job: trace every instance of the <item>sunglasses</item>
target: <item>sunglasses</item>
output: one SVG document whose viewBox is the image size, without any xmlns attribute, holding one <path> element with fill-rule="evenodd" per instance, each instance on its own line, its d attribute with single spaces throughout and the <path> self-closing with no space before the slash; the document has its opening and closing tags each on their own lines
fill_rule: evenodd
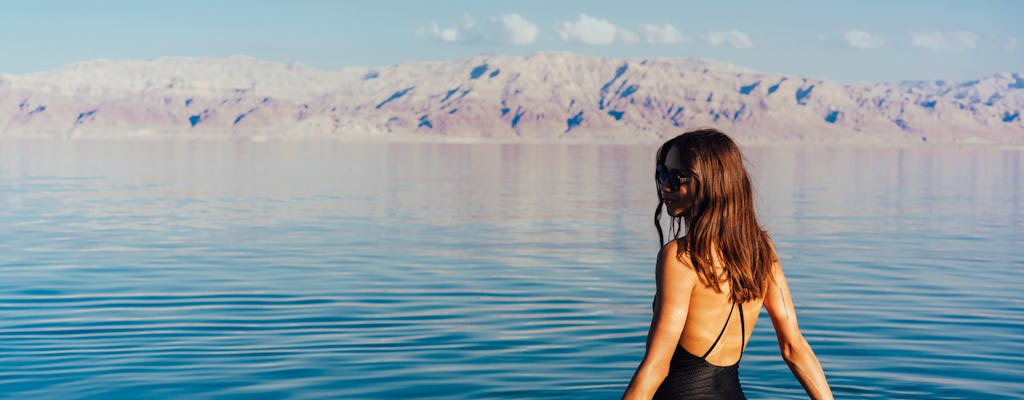
<svg viewBox="0 0 1024 400">
<path fill-rule="evenodd" d="M 681 186 L 690 182 L 691 178 L 689 174 L 685 174 L 681 171 L 677 170 L 671 170 L 663 165 L 658 165 L 656 171 L 656 179 L 661 186 L 667 186 L 673 190 L 678 190 Z"/>
</svg>

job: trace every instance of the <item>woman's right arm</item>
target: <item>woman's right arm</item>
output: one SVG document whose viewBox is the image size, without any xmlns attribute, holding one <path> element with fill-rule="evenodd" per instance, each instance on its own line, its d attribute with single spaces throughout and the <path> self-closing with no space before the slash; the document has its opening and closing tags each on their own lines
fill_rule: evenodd
<svg viewBox="0 0 1024 400">
<path fill-rule="evenodd" d="M 767 292 L 764 304 L 776 333 L 782 356 L 794 375 L 812 399 L 834 399 L 822 368 L 812 349 L 800 331 L 798 326 L 794 307 L 788 286 L 780 265 L 776 263 L 773 268 L 773 279 Z"/>
</svg>

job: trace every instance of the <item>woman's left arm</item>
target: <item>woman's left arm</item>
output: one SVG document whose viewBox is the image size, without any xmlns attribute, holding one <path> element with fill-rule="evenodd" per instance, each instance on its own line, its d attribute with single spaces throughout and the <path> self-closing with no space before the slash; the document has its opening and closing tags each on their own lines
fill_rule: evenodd
<svg viewBox="0 0 1024 400">
<path fill-rule="evenodd" d="M 694 286 L 698 279 L 688 259 L 680 260 L 677 256 L 677 241 L 671 241 L 664 246 L 659 254 L 656 269 L 657 300 L 648 335 L 646 353 L 622 398 L 627 399 L 650 399 L 667 375 L 670 361 L 678 345 L 687 316 L 690 297 Z"/>
</svg>

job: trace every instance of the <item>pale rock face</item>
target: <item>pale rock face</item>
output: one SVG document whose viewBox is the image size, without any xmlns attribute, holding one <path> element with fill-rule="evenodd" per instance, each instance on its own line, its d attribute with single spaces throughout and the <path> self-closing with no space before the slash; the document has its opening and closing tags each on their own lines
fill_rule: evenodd
<svg viewBox="0 0 1024 400">
<path fill-rule="evenodd" d="M 0 74 L 0 135 L 81 137 L 147 134 L 210 136 L 330 136 L 348 138 L 424 137 L 446 139 L 654 141 L 702 126 L 718 127 L 745 142 L 882 143 L 971 143 L 1024 144 L 1024 75 L 1007 72 L 970 82 L 904 82 L 896 84 L 848 84 L 758 72 L 708 60 L 682 59 L 623 60 L 547 52 L 524 57 L 480 56 L 460 61 L 404 64 L 380 68 L 356 68 L 328 71 L 237 56 L 223 59 L 162 58 L 150 61 L 90 61 L 47 72 L 23 75 Z"/>
</svg>

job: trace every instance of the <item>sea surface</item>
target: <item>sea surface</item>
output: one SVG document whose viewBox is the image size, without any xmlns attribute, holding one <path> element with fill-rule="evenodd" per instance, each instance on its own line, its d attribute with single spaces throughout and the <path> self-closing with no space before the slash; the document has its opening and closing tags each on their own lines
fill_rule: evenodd
<svg viewBox="0 0 1024 400">
<path fill-rule="evenodd" d="M 395 399 L 593 399 L 618 398 L 642 356 L 652 300 L 654 259 L 659 245 L 654 227 L 653 145 L 365 143 L 327 141 L 131 140 L 0 140 L 0 397 L 15 399 Z M 838 399 L 963 399 L 1024 398 L 1024 149 L 919 146 L 915 147 L 746 147 L 763 225 L 774 235 L 793 293 L 801 327 L 821 361 Z M 780 357 L 770 321 L 762 314 L 741 364 L 741 379 L 749 398 L 796 399 L 806 397 Z"/>
</svg>

